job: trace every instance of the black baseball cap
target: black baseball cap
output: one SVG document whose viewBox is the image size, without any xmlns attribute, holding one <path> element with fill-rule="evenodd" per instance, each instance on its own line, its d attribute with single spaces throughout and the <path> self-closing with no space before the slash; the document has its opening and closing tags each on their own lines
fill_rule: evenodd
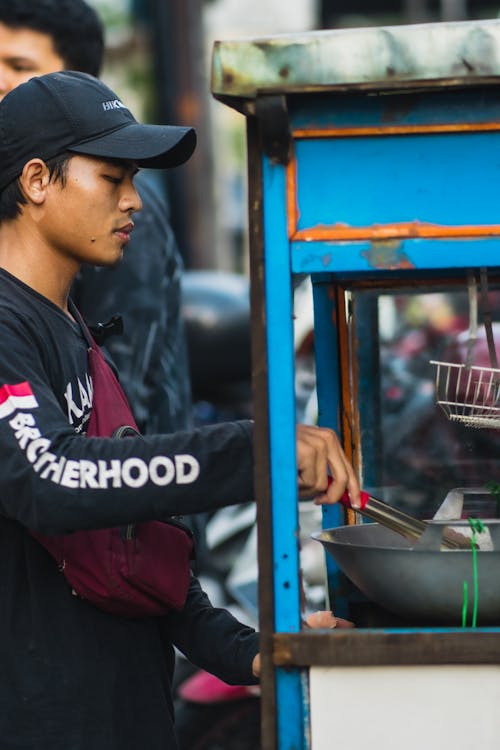
<svg viewBox="0 0 500 750">
<path fill-rule="evenodd" d="M 97 157 L 133 161 L 143 168 L 168 168 L 178 166 L 189 159 L 196 147 L 196 135 L 194 129 L 189 127 L 146 124 L 140 124 L 116 94 L 101 81 L 83 72 L 64 71 L 33 78 L 12 90 L 0 103 L 0 191 L 21 174 L 25 164 L 32 158 L 50 159 L 65 151 Z"/>
</svg>

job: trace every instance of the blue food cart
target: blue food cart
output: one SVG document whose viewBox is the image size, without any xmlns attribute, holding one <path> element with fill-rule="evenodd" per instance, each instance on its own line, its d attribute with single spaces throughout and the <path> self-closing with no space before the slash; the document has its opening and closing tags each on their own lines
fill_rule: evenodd
<svg viewBox="0 0 500 750">
<path fill-rule="evenodd" d="M 490 523 L 488 552 L 474 543 L 473 523 L 470 547 L 445 551 L 430 540 L 400 546 L 391 540 L 371 538 L 365 549 L 352 534 L 373 534 L 374 525 L 340 504 L 324 509 L 323 528 L 330 530 L 335 554 L 326 554 L 329 602 L 337 615 L 353 619 L 358 627 L 315 630 L 303 626 L 296 482 L 295 421 L 294 287 L 307 276 L 312 281 L 318 423 L 336 430 L 366 489 L 419 520 L 433 517 L 448 489 L 484 485 L 496 488 L 499 450 L 496 416 L 499 376 L 495 361 L 474 355 L 470 342 L 493 354 L 477 334 L 477 298 L 481 300 L 479 320 L 496 319 L 500 258 L 500 21 L 471 22 L 310 32 L 298 35 L 215 42 L 211 92 L 223 103 L 243 113 L 247 125 L 256 477 L 258 512 L 262 656 L 262 747 L 266 750 L 347 748 L 422 749 L 498 748 L 500 732 L 500 620 L 496 600 L 500 584 L 496 522 Z M 468 516 L 496 518 L 486 498 L 470 500 Z M 467 372 L 474 393 L 466 395 L 451 367 Z M 335 529 L 352 535 L 336 541 Z M 491 377 L 491 391 L 482 379 Z"/>
</svg>

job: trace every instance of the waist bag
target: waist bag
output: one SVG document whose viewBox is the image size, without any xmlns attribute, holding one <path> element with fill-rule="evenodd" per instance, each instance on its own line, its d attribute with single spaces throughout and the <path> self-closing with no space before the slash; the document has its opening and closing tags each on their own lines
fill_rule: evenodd
<svg viewBox="0 0 500 750">
<path fill-rule="evenodd" d="M 77 531 L 71 534 L 51 536 L 31 533 L 57 561 L 62 572 L 75 593 L 108 613 L 132 617 L 165 615 L 168 611 L 182 609 L 186 600 L 190 579 L 190 560 L 193 555 L 193 538 L 190 530 L 175 518 L 164 521 L 139 522 L 122 527 Z M 89 342 L 89 362 L 93 385 L 93 405 L 86 436 L 126 437 L 139 434 L 124 392 L 98 347 L 85 328 L 86 337 Z"/>
</svg>

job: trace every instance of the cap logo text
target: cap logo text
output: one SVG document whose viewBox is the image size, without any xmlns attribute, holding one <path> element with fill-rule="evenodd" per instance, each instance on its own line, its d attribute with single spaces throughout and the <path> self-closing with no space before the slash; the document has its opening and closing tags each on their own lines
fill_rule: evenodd
<svg viewBox="0 0 500 750">
<path fill-rule="evenodd" d="M 124 104 L 123 104 L 120 100 L 117 99 L 108 101 L 102 103 L 102 106 L 105 111 L 117 109 L 126 108 Z"/>
</svg>

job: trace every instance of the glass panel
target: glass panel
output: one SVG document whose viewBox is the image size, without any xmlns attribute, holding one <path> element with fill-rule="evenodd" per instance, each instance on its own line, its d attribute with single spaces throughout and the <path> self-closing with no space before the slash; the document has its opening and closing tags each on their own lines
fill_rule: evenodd
<svg viewBox="0 0 500 750">
<path fill-rule="evenodd" d="M 464 514 L 495 518 L 498 514 L 496 485 L 500 482 L 500 420 L 497 428 L 475 428 L 450 420 L 436 401 L 436 368 L 429 360 L 457 363 L 466 363 L 469 334 L 469 308 L 467 290 L 462 287 L 458 290 L 404 292 L 357 291 L 353 293 L 359 405 L 364 486 L 375 496 L 420 518 L 431 518 L 451 488 L 495 485 L 480 495 L 467 496 Z M 491 368 L 482 318 L 479 310 L 479 325 L 473 355 L 473 365 Z M 493 321 L 500 321 L 500 291 L 494 290 L 488 294 Z M 493 324 L 496 349 L 500 349 L 500 322 Z M 476 386 L 476 394 L 481 395 L 483 386 Z"/>
</svg>

